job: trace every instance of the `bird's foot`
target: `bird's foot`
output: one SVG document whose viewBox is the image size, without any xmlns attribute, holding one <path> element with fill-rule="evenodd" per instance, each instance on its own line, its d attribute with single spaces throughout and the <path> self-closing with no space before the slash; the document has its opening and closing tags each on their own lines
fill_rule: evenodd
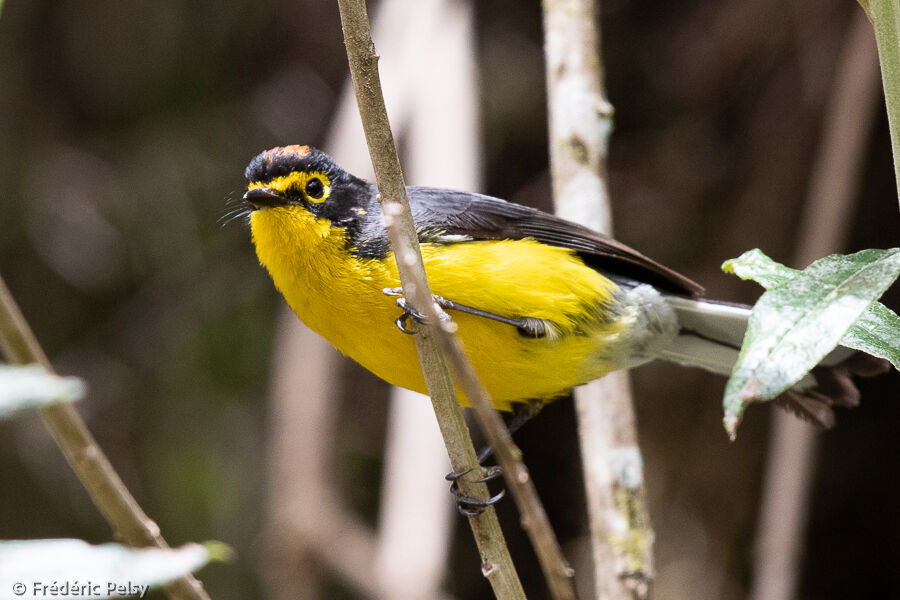
<svg viewBox="0 0 900 600">
<path fill-rule="evenodd" d="M 452 482 L 450 492 L 454 499 L 459 512 L 465 516 L 474 516 L 481 513 L 485 508 L 498 502 L 505 494 L 505 490 L 501 490 L 498 494 L 486 500 L 472 498 L 462 495 L 458 488 L 457 480 L 472 470 L 468 470 L 460 473 L 450 473 L 445 478 Z M 524 403 L 516 404 L 513 409 L 513 416 L 507 424 L 507 430 L 510 436 L 518 431 L 522 426 L 539 413 L 544 405 L 536 400 Z M 504 472 L 500 466 L 483 467 L 485 475 L 477 482 L 485 482 L 498 478 Z M 493 453 L 493 446 L 487 445 L 478 452 L 477 457 L 478 464 L 482 465 Z"/>
<path fill-rule="evenodd" d="M 397 298 L 396 305 L 404 311 L 395 322 L 396 326 L 404 333 L 412 335 L 417 332 L 409 327 L 409 320 L 412 319 L 420 324 L 426 324 L 426 320 L 424 316 L 409 303 L 403 295 L 402 288 L 397 287 L 393 288 L 386 288 L 381 291 L 384 295 Z M 436 306 L 439 318 L 442 322 L 451 321 L 451 317 L 443 310 L 447 308 L 452 308 L 452 302 L 440 296 L 432 294 L 432 298 Z"/>
<path fill-rule="evenodd" d="M 457 509 L 462 516 L 472 517 L 481 514 L 486 508 L 495 504 L 501 500 L 505 495 L 505 489 L 500 491 L 495 495 L 487 499 L 483 499 L 475 498 L 463 495 L 459 489 L 458 484 L 458 480 L 465 475 L 469 473 L 471 469 L 465 470 L 466 471 L 450 473 L 446 476 L 447 481 L 451 481 L 450 492 L 455 501 Z M 502 475 L 502 468 L 498 466 L 484 468 L 485 473 L 483 477 L 475 481 L 475 483 L 483 483 L 497 478 Z"/>
</svg>

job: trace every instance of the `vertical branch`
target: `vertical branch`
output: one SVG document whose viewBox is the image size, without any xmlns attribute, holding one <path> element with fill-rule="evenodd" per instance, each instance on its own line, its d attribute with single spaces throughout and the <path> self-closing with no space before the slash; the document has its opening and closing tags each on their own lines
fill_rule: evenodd
<svg viewBox="0 0 900 600">
<path fill-rule="evenodd" d="M 608 234 L 612 233 L 606 163 L 613 111 L 605 96 L 600 48 L 599 19 L 593 0 L 544 0 L 544 24 L 550 131 L 550 151 L 555 204 L 559 215 Z M 647 596 L 652 572 L 652 531 L 645 503 L 642 460 L 638 445 L 628 375 L 619 371 L 575 390 L 575 397 L 583 462 L 594 565 L 595 598 L 642 598 Z"/>
<path fill-rule="evenodd" d="M 316 554 L 317 548 L 312 544 L 313 533 L 335 535 L 329 526 L 347 523 L 339 495 L 331 489 L 330 473 L 337 407 L 334 382 L 340 355 L 319 336 L 301 324 L 287 307 L 282 307 L 276 322 L 276 334 L 272 355 L 272 372 L 267 410 L 269 417 L 267 441 L 267 486 L 264 531 L 265 548 L 262 566 L 267 586 L 267 597 L 273 600 L 318 600 L 322 594 L 319 572 L 324 561 Z M 349 569 L 360 574 L 360 579 L 369 580 L 373 574 L 362 565 L 352 564 Z M 302 369 L 297 363 L 297 356 L 304 356 Z"/>
<path fill-rule="evenodd" d="M 599 18 L 595 13 L 594 0 L 543 0 L 546 72 L 548 91 L 549 140 L 554 201 L 559 215 L 571 219 L 588 219 L 581 222 L 603 233 L 611 234 L 611 213 L 607 187 L 607 167 L 608 143 L 612 128 L 613 107 L 608 103 L 603 86 L 602 58 L 599 53 L 600 41 L 598 27 Z"/>
<path fill-rule="evenodd" d="M 145 514 L 119 477 L 74 407 L 67 403 L 45 407 L 39 410 L 41 418 L 94 503 L 113 530 L 114 536 L 131 546 L 169 548 L 160 533 L 158 525 Z M 12 364 L 40 363 L 48 372 L 53 372 L 53 368 L 4 282 L 0 277 L 0 348 Z M 199 581 L 189 575 L 167 585 L 166 590 L 170 597 L 178 599 L 208 600 L 208 596 Z"/>
<path fill-rule="evenodd" d="M 865 146 L 873 122 L 876 105 L 878 69 L 870 29 L 863 15 L 859 14 L 852 25 L 838 65 L 829 106 L 823 120 L 824 132 L 809 184 L 808 197 L 799 230 L 794 265 L 803 266 L 822 256 L 841 250 L 862 170 Z M 782 411 L 772 411 L 772 435 L 764 477 L 763 495 L 755 543 L 756 566 L 750 597 L 754 600 L 786 600 L 795 597 L 809 501 L 809 494 L 818 440 L 817 432 L 808 424 Z"/>
<path fill-rule="evenodd" d="M 383 204 L 386 225 L 406 298 L 434 323 L 438 321 L 428 285 L 406 194 L 405 186 L 381 90 L 377 67 L 378 60 L 372 40 L 364 0 L 339 0 L 341 19 L 352 79 L 365 134 Z M 456 398 L 452 382 L 435 340 L 437 328 L 429 327 L 414 337 L 426 382 L 453 469 L 458 472 L 480 469 L 471 440 Z M 493 508 L 489 508 L 482 513 L 469 519 L 475 539 L 482 556 L 482 569 L 498 598 L 525 598 Z M 459 481 L 461 491 L 468 496 L 483 499 L 489 498 L 487 486 L 464 478 Z"/>
</svg>

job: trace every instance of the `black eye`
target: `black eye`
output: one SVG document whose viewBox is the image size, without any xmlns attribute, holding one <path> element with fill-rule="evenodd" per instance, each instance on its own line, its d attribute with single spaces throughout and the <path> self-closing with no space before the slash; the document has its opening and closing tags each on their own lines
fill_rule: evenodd
<svg viewBox="0 0 900 600">
<path fill-rule="evenodd" d="M 318 199 L 322 197 L 324 193 L 324 186 L 321 180 L 317 178 L 311 178 L 307 183 L 305 189 L 307 195 L 312 199 Z"/>
</svg>

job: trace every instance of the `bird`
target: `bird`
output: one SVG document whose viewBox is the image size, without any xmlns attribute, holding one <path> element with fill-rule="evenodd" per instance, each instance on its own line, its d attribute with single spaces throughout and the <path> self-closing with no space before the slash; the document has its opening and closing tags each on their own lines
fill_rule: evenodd
<svg viewBox="0 0 900 600">
<path fill-rule="evenodd" d="M 428 280 L 436 301 L 456 323 L 456 331 L 496 409 L 506 411 L 543 404 L 568 395 L 572 389 L 616 370 L 632 368 L 659 359 L 729 375 L 737 359 L 751 309 L 745 305 L 707 300 L 701 285 L 606 235 L 539 210 L 482 194 L 411 185 L 407 191 Z M 254 157 L 246 168 L 247 189 L 234 216 L 246 216 L 257 257 L 293 311 L 307 325 L 343 353 L 388 383 L 427 394 L 409 323 L 418 316 L 401 295 L 398 272 L 386 231 L 377 186 L 344 170 L 326 152 L 304 145 L 288 145 L 267 150 Z M 840 347 L 803 381 L 776 400 L 799 415 L 826 426 L 833 424 L 832 405 L 856 405 L 859 394 L 849 376 L 873 371 L 854 358 L 854 352 Z M 460 393 L 461 405 L 469 401 Z"/>
</svg>

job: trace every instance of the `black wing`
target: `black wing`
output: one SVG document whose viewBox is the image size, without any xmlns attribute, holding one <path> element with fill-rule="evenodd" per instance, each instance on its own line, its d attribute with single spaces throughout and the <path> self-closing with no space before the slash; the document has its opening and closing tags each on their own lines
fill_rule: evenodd
<svg viewBox="0 0 900 600">
<path fill-rule="evenodd" d="M 447 241 L 453 241 L 446 236 L 463 236 L 477 240 L 520 239 L 531 237 L 543 243 L 575 250 L 588 265 L 609 274 L 651 284 L 666 291 L 695 297 L 704 294 L 702 286 L 625 245 L 609 237 L 585 227 L 538 210 L 484 195 L 426 187 L 408 187 L 411 209 L 422 241 L 434 241 L 436 236 Z"/>
</svg>

